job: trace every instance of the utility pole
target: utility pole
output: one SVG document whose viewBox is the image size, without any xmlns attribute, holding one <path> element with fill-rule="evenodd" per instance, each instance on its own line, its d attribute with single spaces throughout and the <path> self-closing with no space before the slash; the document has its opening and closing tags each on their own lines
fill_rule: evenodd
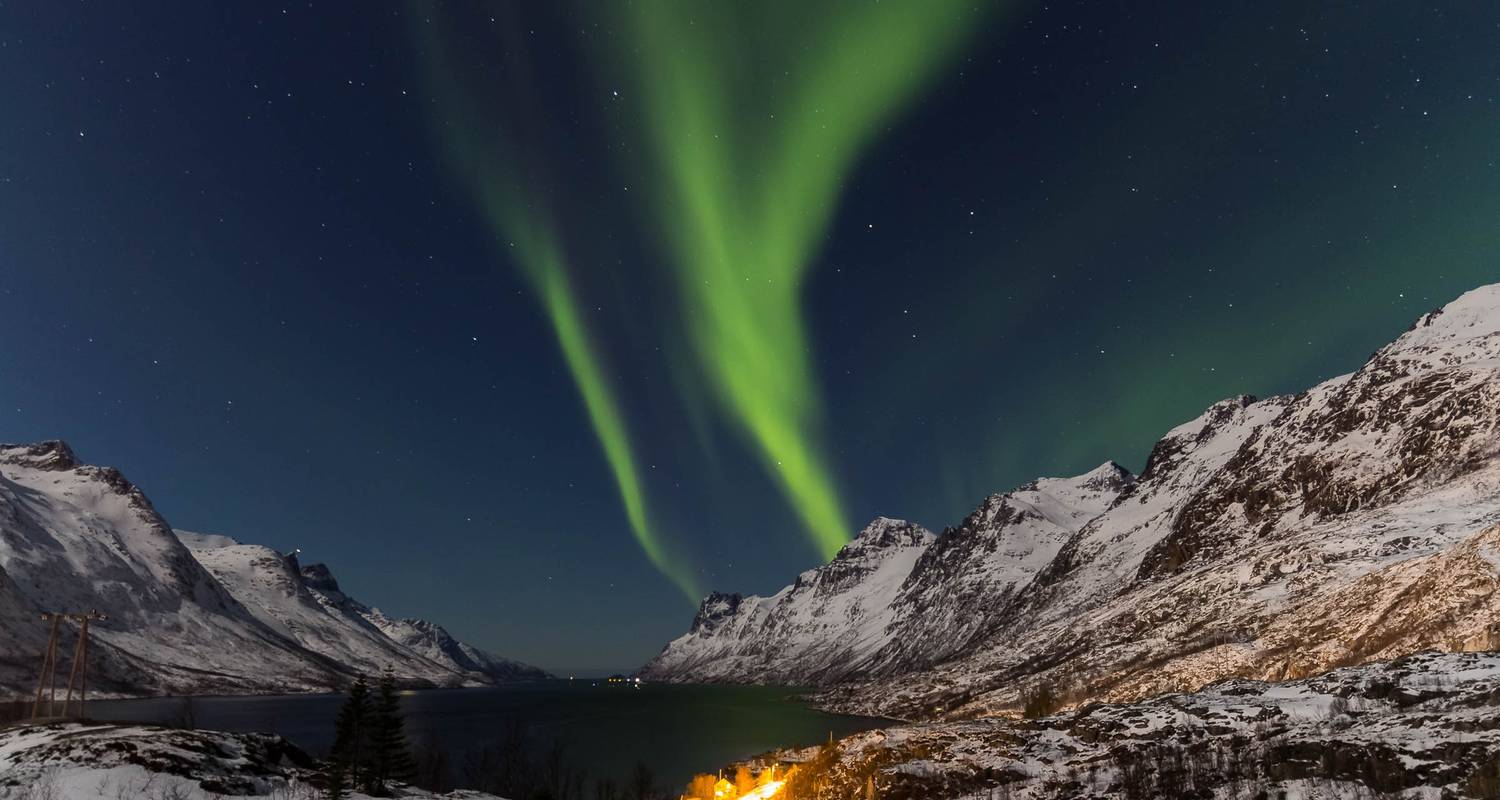
<svg viewBox="0 0 1500 800">
<path fill-rule="evenodd" d="M 33 709 L 32 720 L 42 719 L 43 696 L 46 695 L 47 718 L 56 715 L 57 655 L 61 622 L 71 620 L 78 626 L 79 634 L 75 646 L 67 684 L 62 716 L 67 717 L 72 709 L 73 694 L 76 685 L 79 693 L 77 713 L 81 718 L 86 700 L 88 637 L 90 621 L 106 619 L 101 612 L 94 610 L 86 613 L 44 612 L 41 616 L 42 621 L 50 622 L 48 642 L 43 654 Z"/>
<path fill-rule="evenodd" d="M 39 678 L 33 710 L 32 719 L 34 720 L 40 717 L 42 698 L 47 685 L 48 677 L 55 674 L 55 658 L 60 616 L 43 613 L 42 620 L 51 622 L 49 638 L 43 653 L 42 661 L 39 671 Z"/>
</svg>

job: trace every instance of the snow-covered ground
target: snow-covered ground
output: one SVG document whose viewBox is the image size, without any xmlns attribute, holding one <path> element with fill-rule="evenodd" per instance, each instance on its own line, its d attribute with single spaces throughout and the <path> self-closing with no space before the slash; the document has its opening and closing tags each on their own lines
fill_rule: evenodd
<svg viewBox="0 0 1500 800">
<path fill-rule="evenodd" d="M 215 800 L 228 796 L 277 800 L 312 800 L 325 796 L 317 784 L 313 761 L 282 738 L 266 734 L 238 734 L 147 726 L 70 723 L 14 727 L 0 731 L 0 798 L 11 800 Z M 393 794 L 402 798 L 448 798 L 452 800 L 499 800 L 492 795 L 464 791 L 440 795 L 409 788 Z M 359 800 L 367 795 L 353 793 L 350 800 Z"/>
<path fill-rule="evenodd" d="M 1092 704 L 1077 710 L 1035 719 L 985 719 L 921 724 L 855 734 L 828 747 L 778 752 L 763 760 L 799 765 L 795 784 L 822 789 L 797 795 L 799 800 L 866 797 L 870 786 L 882 800 L 988 798 L 1051 800 L 1063 798 L 1197 797 L 1204 798 L 1450 798 L 1486 796 L 1484 788 L 1500 785 L 1500 653 L 1426 654 L 1388 662 L 1340 669 L 1315 678 L 1277 684 L 1232 679 L 1190 694 L 1171 694 L 1132 704 Z"/>
</svg>

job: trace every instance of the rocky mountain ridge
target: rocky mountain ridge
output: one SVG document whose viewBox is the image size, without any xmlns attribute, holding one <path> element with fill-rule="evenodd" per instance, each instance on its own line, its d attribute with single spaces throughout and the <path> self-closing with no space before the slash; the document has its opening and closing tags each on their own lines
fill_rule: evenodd
<svg viewBox="0 0 1500 800">
<path fill-rule="evenodd" d="M 919 720 L 1015 713 L 1028 695 L 1044 687 L 1064 704 L 1098 700 L 1127 701 L 1232 677 L 1287 679 L 1426 649 L 1475 649 L 1493 646 L 1500 631 L 1494 613 L 1500 496 L 1500 285 L 1482 287 L 1429 314 L 1353 373 L 1333 378 L 1297 396 L 1226 399 L 1163 436 L 1136 477 L 1111 464 L 1072 480 L 1045 479 L 990 498 L 963 522 L 887 564 L 877 592 L 869 579 L 814 593 L 844 554 L 770 598 L 715 595 L 690 632 L 667 645 L 642 673 L 660 680 L 814 683 L 826 707 Z M 826 645 L 848 639 L 867 643 L 863 650 Z"/>
<path fill-rule="evenodd" d="M 647 678 L 672 680 L 687 672 L 699 680 L 738 680 L 749 674 L 770 683 L 820 683 L 852 675 L 893 674 L 915 659 L 936 660 L 988 630 L 990 622 L 976 601 L 1008 597 L 1046 565 L 1075 530 L 1100 512 L 1134 480 L 1126 470 L 1111 462 L 1073 479 L 1045 479 L 989 498 L 957 528 L 939 537 L 909 522 L 877 517 L 826 565 L 803 573 L 793 585 L 768 598 L 713 593 L 703 602 L 688 634 L 672 643 L 642 671 Z"/>
<path fill-rule="evenodd" d="M 83 465 L 65 442 L 0 445 L 0 690 L 23 695 L 35 688 L 37 661 L 48 632 L 37 616 L 43 610 L 100 610 L 107 616 L 92 627 L 90 687 L 98 693 L 121 695 L 310 691 L 339 687 L 356 672 L 371 673 L 389 667 L 409 685 L 461 685 L 544 675 L 540 671 L 486 654 L 457 642 L 439 627 L 417 620 L 391 620 L 304 575 L 295 558 L 223 537 L 173 531 L 142 492 L 115 469 Z"/>
</svg>

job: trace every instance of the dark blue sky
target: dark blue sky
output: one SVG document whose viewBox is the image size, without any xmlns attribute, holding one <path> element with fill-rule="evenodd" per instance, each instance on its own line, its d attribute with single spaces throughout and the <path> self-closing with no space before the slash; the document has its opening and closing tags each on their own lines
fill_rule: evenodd
<svg viewBox="0 0 1500 800">
<path fill-rule="evenodd" d="M 86 460 L 123 468 L 174 525 L 303 551 L 330 564 L 350 592 L 394 614 L 426 616 L 491 649 L 562 671 L 631 668 L 685 628 L 693 609 L 642 555 L 548 320 L 444 151 L 425 44 L 411 8 L 402 4 L 107 4 L 60 2 L 0 7 L 0 441 L 66 438 Z M 1039 475 L 1079 473 L 1110 457 L 1137 469 L 1157 435 L 1224 395 L 1294 391 L 1355 366 L 1424 311 L 1500 274 L 1500 9 L 1486 4 L 1201 3 L 1175 8 L 1105 3 L 1016 4 L 994 17 L 872 140 L 846 181 L 811 265 L 802 303 L 823 417 L 817 440 L 852 526 L 880 513 L 945 526 L 988 494 Z M 741 433 L 676 361 L 688 332 L 671 319 L 659 240 L 626 187 L 652 170 L 631 152 L 643 113 L 631 91 L 615 96 L 599 54 L 623 34 L 583 9 L 511 11 L 502 20 L 528 41 L 533 67 L 523 77 L 479 36 L 456 41 L 451 60 L 462 84 L 521 80 L 541 107 L 515 160 L 548 162 L 546 195 L 577 268 L 584 323 L 606 357 L 659 527 L 707 587 L 769 592 L 820 560 L 788 502 Z"/>
</svg>

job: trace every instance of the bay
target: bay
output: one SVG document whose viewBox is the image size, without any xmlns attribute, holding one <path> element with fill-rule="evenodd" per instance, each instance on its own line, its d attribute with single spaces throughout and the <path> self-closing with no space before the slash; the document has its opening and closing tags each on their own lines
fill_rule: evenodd
<svg viewBox="0 0 1500 800">
<path fill-rule="evenodd" d="M 788 687 L 631 684 L 611 684 L 602 680 L 556 680 L 477 688 L 404 692 L 401 701 L 410 740 L 419 748 L 430 744 L 447 754 L 455 778 L 462 781 L 465 758 L 498 744 L 519 727 L 540 749 L 562 742 L 567 762 L 591 776 L 624 780 L 639 762 L 652 771 L 663 788 L 676 792 L 697 772 L 711 772 L 726 763 L 780 747 L 813 745 L 840 736 L 889 724 L 888 720 L 823 713 L 798 700 L 798 689 Z M 340 695 L 290 695 L 89 701 L 88 715 L 94 719 L 180 725 L 239 732 L 258 731 L 280 734 L 314 755 L 323 756 L 333 741 L 333 720 L 344 698 Z"/>
</svg>

